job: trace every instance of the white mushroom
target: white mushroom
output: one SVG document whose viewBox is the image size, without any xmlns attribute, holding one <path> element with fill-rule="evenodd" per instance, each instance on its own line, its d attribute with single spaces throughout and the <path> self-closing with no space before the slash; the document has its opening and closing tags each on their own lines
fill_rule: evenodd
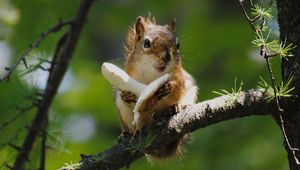
<svg viewBox="0 0 300 170">
<path fill-rule="evenodd" d="M 101 68 L 103 76 L 115 87 L 120 89 L 124 91 L 129 91 L 136 95 L 137 96 L 139 96 L 142 91 L 146 88 L 146 85 L 137 81 L 133 79 L 124 71 L 118 67 L 112 64 L 108 63 L 103 63 Z"/>
<path fill-rule="evenodd" d="M 146 103 L 149 98 L 153 96 L 156 91 L 170 79 L 170 74 L 167 73 L 162 76 L 151 82 L 142 92 L 138 98 L 138 99 L 133 110 L 134 114 L 134 119 L 132 123 L 133 125 L 138 126 L 139 126 L 138 123 L 140 115 L 139 111 L 141 110 L 143 106 L 145 106 Z"/>
<path fill-rule="evenodd" d="M 103 63 L 102 68 L 101 67 L 103 76 L 113 85 L 113 86 L 122 90 L 131 92 L 137 96 L 138 96 L 138 99 L 133 110 L 134 114 L 134 119 L 132 123 L 134 125 L 139 128 L 139 122 L 140 114 L 139 112 L 145 104 L 150 97 L 152 97 L 157 90 L 170 79 L 170 74 L 167 73 L 153 81 L 148 85 L 146 85 L 135 80 L 131 78 L 128 74 L 118 67 L 112 64 L 108 63 Z"/>
</svg>

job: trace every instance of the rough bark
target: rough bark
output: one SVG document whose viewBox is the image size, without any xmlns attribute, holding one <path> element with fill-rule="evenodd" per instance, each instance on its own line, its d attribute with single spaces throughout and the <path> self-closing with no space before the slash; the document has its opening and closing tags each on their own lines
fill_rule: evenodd
<svg viewBox="0 0 300 170">
<path fill-rule="evenodd" d="M 282 61 L 282 80 L 287 81 L 290 76 L 294 76 L 294 81 L 292 85 L 296 88 L 294 92 L 295 96 L 299 98 L 300 92 L 300 66 L 299 68 L 300 60 L 300 0 L 277 0 L 278 12 L 278 21 L 280 29 L 280 38 L 282 42 L 286 42 L 287 44 L 292 43 L 297 46 L 296 47 L 293 52 L 294 56 L 289 58 L 288 60 L 284 59 Z M 287 136 L 289 140 L 292 147 L 300 149 L 300 111 L 299 109 L 290 111 L 285 110 L 283 117 L 285 122 Z M 286 146 L 285 147 L 288 153 L 289 164 L 291 170 L 299 170 L 300 166 L 296 164 L 292 151 Z M 296 155 L 299 160 L 300 158 L 300 151 L 295 151 Z M 277 121 L 279 125 L 280 123 L 276 114 L 275 116 L 274 116 Z M 300 105 L 300 102 L 297 102 L 296 105 Z"/>
<path fill-rule="evenodd" d="M 228 95 L 219 97 L 186 107 L 184 110 L 167 120 L 159 120 L 154 126 L 144 130 L 142 134 L 138 135 L 133 138 L 124 136 L 120 138 L 118 143 L 104 151 L 94 155 L 88 156 L 82 155 L 81 165 L 76 169 L 84 170 L 93 169 L 97 170 L 104 169 L 117 169 L 128 166 L 133 162 L 143 156 L 150 151 L 160 149 L 161 146 L 182 136 L 183 135 L 216 123 L 237 118 L 255 115 L 272 115 L 276 110 L 275 103 L 266 101 L 266 93 L 261 90 L 248 90 L 250 91 L 242 92 L 237 96 Z M 140 139 L 145 139 L 147 135 L 156 136 L 148 147 L 135 147 L 144 142 Z M 282 107 L 295 109 L 294 105 L 296 101 L 292 99 Z M 70 168 L 64 167 L 60 170 L 67 170 Z"/>
</svg>

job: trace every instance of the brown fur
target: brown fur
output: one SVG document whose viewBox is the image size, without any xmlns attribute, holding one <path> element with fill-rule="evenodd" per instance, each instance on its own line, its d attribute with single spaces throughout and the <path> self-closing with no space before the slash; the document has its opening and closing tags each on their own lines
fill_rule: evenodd
<svg viewBox="0 0 300 170">
<path fill-rule="evenodd" d="M 169 109 L 175 105 L 177 106 L 186 103 L 180 103 L 181 99 L 186 97 L 187 92 L 195 86 L 194 81 L 190 75 L 184 71 L 181 64 L 181 60 L 179 52 L 177 48 L 177 37 L 175 32 L 176 28 L 176 24 L 174 19 L 170 24 L 164 26 L 156 25 L 156 21 L 154 17 L 142 18 L 144 17 L 138 17 L 136 23 L 131 27 L 129 29 L 126 42 L 124 49 L 124 53 L 126 58 L 125 69 L 130 76 L 140 82 L 147 84 L 166 73 L 171 74 L 171 78 L 167 83 L 171 91 L 161 98 L 154 95 L 147 101 L 145 105 L 140 108 L 140 119 L 143 125 L 150 125 L 153 121 L 153 117 L 158 118 L 165 112 L 169 111 Z M 151 155 L 160 159 L 177 153 L 181 153 L 181 146 L 184 136 L 183 137 L 173 141 L 163 146 L 159 150 L 153 151 L 149 151 Z M 124 101 L 117 100 L 117 104 L 120 114 L 120 119 L 123 131 L 126 131 L 131 134 L 135 133 L 132 127 L 132 124 L 128 123 L 131 114 L 128 108 L 133 108 L 128 104 L 124 103 Z M 151 39 L 151 45 L 148 49 L 143 46 L 146 39 Z M 197 90 L 194 90 L 190 100 L 194 102 Z M 122 107 L 127 107 L 122 109 Z"/>
<path fill-rule="evenodd" d="M 132 25 L 134 26 L 129 26 L 129 30 L 127 34 L 126 42 L 124 46 L 124 54 L 127 59 L 129 57 L 131 52 L 133 52 L 134 47 L 136 43 L 137 37 L 138 39 L 135 29 L 135 24 Z M 154 25 L 156 24 L 156 20 L 154 16 L 151 17 L 143 18 L 144 23 L 147 25 Z"/>
<path fill-rule="evenodd" d="M 162 146 L 161 146 L 154 150 L 149 151 L 147 154 L 149 154 L 149 158 L 153 160 L 164 160 L 168 159 L 173 156 L 179 156 L 183 154 L 184 152 L 183 144 L 184 146 L 191 139 L 190 134 L 187 134 Z"/>
</svg>

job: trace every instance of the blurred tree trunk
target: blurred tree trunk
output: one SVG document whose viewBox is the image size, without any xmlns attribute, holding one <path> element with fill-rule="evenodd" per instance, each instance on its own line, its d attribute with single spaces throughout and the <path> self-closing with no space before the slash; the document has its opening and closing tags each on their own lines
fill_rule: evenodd
<svg viewBox="0 0 300 170">
<path fill-rule="evenodd" d="M 292 43 L 296 46 L 293 53 L 295 55 L 287 60 L 283 59 L 282 62 L 282 80 L 287 81 L 290 76 L 294 76 L 294 81 L 292 85 L 296 88 L 294 92 L 297 98 L 300 96 L 300 62 L 300 0 L 277 0 L 278 12 L 278 21 L 280 28 L 280 38 L 282 42 L 286 42 L 287 44 Z M 292 112 L 285 112 L 283 116 L 284 116 L 285 126 L 288 138 L 290 143 L 292 147 L 300 149 L 300 110 L 296 110 Z M 300 166 L 296 162 L 293 153 L 286 144 L 285 147 L 288 153 L 289 164 L 291 170 L 299 170 Z M 295 152 L 297 158 L 300 158 L 300 151 Z M 280 125 L 280 121 L 275 114 L 275 118 Z M 297 103 L 298 106 L 300 103 Z"/>
</svg>

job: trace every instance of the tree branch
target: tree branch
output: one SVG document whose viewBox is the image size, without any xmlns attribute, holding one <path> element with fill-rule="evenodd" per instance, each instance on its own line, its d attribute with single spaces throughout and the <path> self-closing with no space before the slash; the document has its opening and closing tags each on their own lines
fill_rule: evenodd
<svg viewBox="0 0 300 170">
<path fill-rule="evenodd" d="M 89 10 L 93 1 L 94 0 L 82 0 L 80 4 L 75 17 L 69 30 L 63 36 L 64 41 L 58 41 L 63 43 L 57 43 L 56 53 L 53 58 L 49 76 L 48 79 L 46 88 L 42 98 L 38 105 L 36 115 L 23 142 L 21 149 L 13 165 L 12 169 L 17 170 L 23 170 L 25 165 L 26 160 L 28 160 L 29 155 L 36 140 L 37 135 L 41 132 L 45 118 L 48 114 L 48 111 L 50 107 L 54 97 L 56 94 L 59 86 L 68 68 L 69 63 L 73 56 L 77 42 L 78 42 L 80 34 L 86 21 Z"/>
<path fill-rule="evenodd" d="M 43 40 L 51 33 L 54 33 L 60 31 L 63 27 L 67 25 L 71 25 L 73 21 L 63 21 L 59 20 L 59 22 L 48 30 L 48 31 L 42 33 L 40 36 L 33 44 L 29 45 L 29 47 L 19 58 L 16 63 L 11 66 L 12 67 L 8 67 L 4 68 L 9 72 L 1 79 L 0 77 L 0 82 L 4 80 L 9 80 L 9 77 L 12 73 L 15 68 L 22 62 L 23 62 L 26 68 L 28 68 L 27 64 L 26 59 L 25 59 L 32 50 L 38 47 Z"/>
<path fill-rule="evenodd" d="M 263 89 L 255 89 L 242 92 L 236 95 L 227 95 L 219 97 L 186 107 L 179 113 L 171 117 L 169 120 L 165 119 L 157 121 L 152 127 L 142 130 L 142 133 L 131 139 L 131 137 L 125 136 L 120 137 L 118 143 L 103 151 L 97 154 L 91 155 L 92 156 L 81 155 L 82 159 L 80 167 L 75 168 L 81 170 L 96 169 L 98 170 L 103 169 L 118 169 L 122 167 L 128 167 L 133 162 L 144 156 L 144 154 L 159 148 L 165 144 L 179 138 L 183 135 L 216 123 L 237 118 L 255 115 L 269 115 L 276 112 L 275 102 L 270 102 L 268 103 L 266 99 L 267 95 Z M 137 148 L 134 146 L 142 146 L 138 144 L 149 135 L 154 136 L 153 140 L 149 146 Z M 68 170 L 70 166 L 61 168 L 61 170 Z M 295 105 L 295 102 L 290 102 L 289 105 Z"/>
</svg>

